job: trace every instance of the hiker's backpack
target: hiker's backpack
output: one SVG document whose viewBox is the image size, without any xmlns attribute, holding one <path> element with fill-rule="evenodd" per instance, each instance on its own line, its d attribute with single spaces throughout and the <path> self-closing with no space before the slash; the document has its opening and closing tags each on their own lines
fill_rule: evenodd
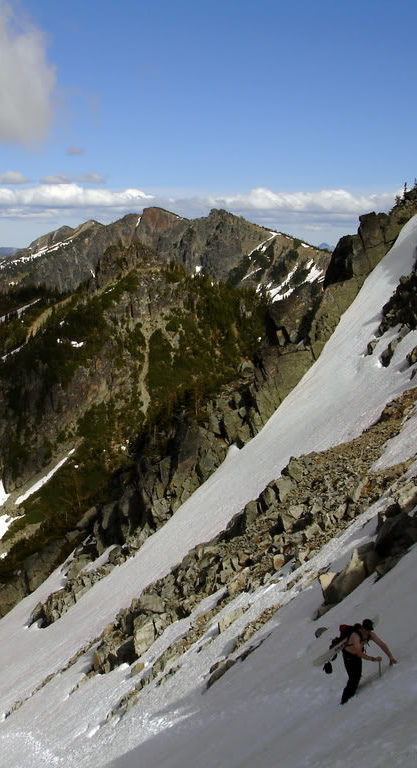
<svg viewBox="0 0 417 768">
<path fill-rule="evenodd" d="M 353 625 L 341 624 L 339 627 L 339 636 L 335 637 L 331 642 L 329 647 L 330 649 L 341 643 L 344 640 L 348 639 L 350 635 L 355 629 Z"/>
<path fill-rule="evenodd" d="M 339 636 L 335 637 L 331 642 L 329 646 L 330 650 L 349 638 L 350 634 L 355 630 L 354 626 L 345 624 L 341 624 L 339 627 Z M 335 654 L 331 659 L 327 660 L 322 669 L 328 674 L 332 674 L 333 668 L 331 662 L 335 660 L 337 655 L 337 650 Z"/>
</svg>

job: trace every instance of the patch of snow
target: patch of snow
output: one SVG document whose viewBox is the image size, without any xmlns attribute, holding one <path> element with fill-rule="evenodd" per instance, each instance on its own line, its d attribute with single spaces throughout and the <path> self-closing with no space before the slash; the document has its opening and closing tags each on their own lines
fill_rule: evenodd
<svg viewBox="0 0 417 768">
<path fill-rule="evenodd" d="M 137 228 L 140 223 L 142 217 L 140 215 L 137 220 L 137 222 L 135 228 Z"/>
<path fill-rule="evenodd" d="M 324 279 L 323 271 L 320 269 L 314 264 L 311 268 L 310 271 L 306 277 L 305 282 L 309 282 L 312 283 L 317 280 L 321 277 Z"/>
<path fill-rule="evenodd" d="M 8 262 L 5 264 L 0 264 L 0 270 L 10 265 L 14 265 L 13 266 L 32 261 L 42 256 L 48 255 L 58 250 L 67 246 L 71 243 L 73 238 L 60 242 L 51 246 L 45 246 L 37 251 L 27 256 L 23 256 Z"/>
<path fill-rule="evenodd" d="M 40 301 L 40 298 L 37 299 L 22 307 L 16 310 L 10 310 L 10 312 L 0 317 L 0 323 L 5 322 L 5 321 L 11 314 L 14 315 L 14 314 L 18 317 L 19 317 L 29 308 Z"/>
<path fill-rule="evenodd" d="M 1 358 L 3 362 L 4 361 L 7 360 L 10 356 L 14 355 L 20 351 L 23 347 L 25 345 L 22 345 L 8 353 Z"/>
<path fill-rule="evenodd" d="M 278 301 L 280 301 L 288 297 L 293 293 L 295 289 L 293 288 L 289 288 L 288 290 L 283 293 L 279 293 L 278 295 L 271 296 L 272 299 L 272 303 L 274 303 Z M 273 293 L 271 292 L 270 292 L 270 296 Z"/>
<path fill-rule="evenodd" d="M 6 514 L 2 514 L 4 515 L 0 515 L 0 538 L 1 540 L 8 529 L 15 518 L 11 517 Z"/>
<path fill-rule="evenodd" d="M 24 502 L 27 498 L 37 491 L 44 485 L 49 481 L 49 480 L 69 458 L 73 454 L 76 449 L 72 449 L 61 461 L 57 463 L 53 469 L 46 475 L 44 476 L 26 491 L 25 493 L 18 497 L 15 503 L 17 506 Z"/>
<path fill-rule="evenodd" d="M 251 277 L 261 270 L 262 268 L 263 267 L 258 267 L 251 272 L 246 275 L 246 276 L 242 278 L 242 281 L 247 279 Z"/>
<path fill-rule="evenodd" d="M 273 303 L 280 300 L 284 299 L 292 293 L 294 289 L 292 288 L 281 294 L 283 288 L 288 285 L 292 277 L 295 273 L 298 265 L 296 265 L 288 274 L 286 278 L 280 285 L 275 288 L 268 291 L 268 293 Z"/>
<path fill-rule="evenodd" d="M 81 348 L 87 342 L 83 341 L 84 342 L 71 341 L 71 346 L 75 348 Z"/>
<path fill-rule="evenodd" d="M 7 500 L 8 499 L 10 494 L 6 493 L 3 482 L 4 481 L 0 480 L 0 506 L 4 504 Z"/>
<path fill-rule="evenodd" d="M 268 243 L 276 237 L 279 233 L 271 232 L 270 231 L 271 236 L 264 241 L 262 242 L 258 245 L 248 254 L 248 258 L 251 259 L 252 255 L 253 254 L 258 251 L 263 252 L 266 250 L 267 246 Z"/>
</svg>

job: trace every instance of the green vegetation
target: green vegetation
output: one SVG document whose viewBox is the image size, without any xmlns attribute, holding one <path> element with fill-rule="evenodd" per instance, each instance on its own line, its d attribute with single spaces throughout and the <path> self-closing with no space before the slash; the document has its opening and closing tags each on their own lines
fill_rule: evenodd
<svg viewBox="0 0 417 768">
<path fill-rule="evenodd" d="M 52 385 L 59 384 L 65 387 L 73 376 L 77 368 L 98 355 L 110 334 L 108 325 L 104 317 L 100 297 L 95 297 L 88 302 L 54 312 L 46 322 L 44 328 L 21 349 L 18 355 L 8 358 L 0 367 L 0 377 L 9 382 L 13 381 L 13 386 L 9 386 L 7 393 L 9 406 L 16 412 L 21 414 L 28 404 L 28 388 L 36 375 L 41 381 L 42 386 L 38 396 L 37 407 L 42 410 L 45 398 L 49 395 Z M 72 342 L 83 345 L 75 347 Z"/>
<path fill-rule="evenodd" d="M 146 341 L 141 329 L 141 323 L 137 323 L 133 330 L 128 333 L 124 341 L 124 345 L 132 357 L 133 358 L 141 362 L 145 359 L 144 351 L 146 347 Z"/>
<path fill-rule="evenodd" d="M 109 287 L 97 300 L 97 301 L 100 306 L 101 310 L 109 309 L 118 304 L 124 292 L 132 294 L 138 290 L 139 282 L 138 274 L 133 270 L 128 273 L 128 274 L 117 281 L 114 285 Z"/>
<path fill-rule="evenodd" d="M 34 322 L 50 304 L 56 300 L 56 296 L 50 292 L 43 290 L 36 290 L 32 287 L 31 291 L 21 289 L 5 295 L 0 295 L 0 316 L 5 317 L 4 321 L 0 323 L 0 356 L 3 356 L 15 350 L 24 344 L 30 328 Z M 26 305 L 31 305 L 18 316 L 17 311 Z"/>
<path fill-rule="evenodd" d="M 251 260 L 248 254 L 241 259 L 239 264 L 229 273 L 228 284 L 232 287 L 237 286 L 241 281 L 246 274 L 251 264 Z"/>
<path fill-rule="evenodd" d="M 39 331 L 14 358 L 0 365 L 5 400 L 17 416 L 17 434 L 21 439 L 10 439 L 7 459 L 7 467 L 17 476 L 27 460 L 34 434 L 34 404 L 41 419 L 47 399 L 56 384 L 67 387 L 78 366 L 91 367 L 93 360 L 102 359 L 113 373 L 122 370 L 123 386 L 112 401 L 90 407 L 79 420 L 77 434 L 61 428 L 54 445 L 45 445 L 45 461 L 76 439 L 81 442 L 75 453 L 46 485 L 24 503 L 25 517 L 15 522 L 8 531 L 8 537 L 31 522 L 40 524 L 38 531 L 30 539 L 18 542 L 4 561 L 0 561 L 0 580 L 7 579 L 25 558 L 72 529 L 87 509 L 108 500 L 115 474 L 132 462 L 120 452 L 120 444 L 127 439 L 149 457 L 153 445 L 159 451 L 164 440 L 167 451 L 172 424 L 179 414 L 204 419 L 204 405 L 212 394 L 237 377 L 242 359 L 253 356 L 258 337 L 264 335 L 266 304 L 254 289 L 238 290 L 229 284 L 215 283 L 207 275 L 189 276 L 180 264 L 170 264 L 157 272 L 162 284 L 179 284 L 178 295 L 175 287 L 167 290 L 168 299 L 177 303 L 165 319 L 159 318 L 160 327 L 152 333 L 147 346 L 143 327 L 139 321 L 132 329 L 130 311 L 119 305 L 124 293 L 134 294 L 139 288 L 139 278 L 133 270 L 105 292 L 88 297 L 81 288 L 65 306 L 57 307 Z M 148 357 L 147 381 L 151 402 L 145 421 L 141 408 L 139 379 L 146 352 Z M 83 345 L 75 348 L 71 342 Z"/>
<path fill-rule="evenodd" d="M 264 327 L 266 306 L 264 300 L 257 296 L 255 289 L 237 290 L 229 284 L 213 283 L 210 277 L 201 275 L 184 278 L 184 310 L 172 313 L 165 327 L 165 333 L 160 329 L 154 332 L 149 341 L 149 357 L 148 386 L 151 397 L 151 405 L 148 418 L 151 423 L 167 422 L 178 407 L 196 416 L 207 398 L 220 387 L 237 377 L 239 366 L 243 358 L 252 356 L 256 347 L 258 337 L 264 335 Z M 171 344 L 175 334 L 176 344 Z"/>
</svg>

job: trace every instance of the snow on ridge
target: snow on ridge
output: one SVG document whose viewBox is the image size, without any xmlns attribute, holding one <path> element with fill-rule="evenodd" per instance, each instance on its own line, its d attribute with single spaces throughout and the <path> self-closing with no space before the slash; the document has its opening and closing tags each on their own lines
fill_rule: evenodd
<svg viewBox="0 0 417 768">
<path fill-rule="evenodd" d="M 2 514 L 1 516 L 0 514 L 0 540 L 1 540 L 14 520 L 16 518 L 10 517 L 10 516 L 6 514 Z M 4 553 L 5 557 L 7 553 Z"/>
<path fill-rule="evenodd" d="M 12 350 L 8 353 L 1 357 L 1 359 L 3 362 L 5 361 L 11 356 L 17 353 L 22 349 L 24 345 L 22 345 Z"/>
<path fill-rule="evenodd" d="M 324 276 L 323 271 L 314 264 L 313 265 L 305 279 L 305 282 L 309 282 L 311 283 L 323 276 L 324 280 Z"/>
<path fill-rule="evenodd" d="M 293 292 L 294 288 L 290 288 L 283 294 L 281 293 L 283 288 L 288 285 L 288 284 L 298 268 L 297 264 L 288 274 L 284 281 L 278 286 L 268 291 L 268 293 L 273 303 L 283 299 L 290 295 Z"/>
<path fill-rule="evenodd" d="M 59 249 L 67 246 L 72 242 L 73 238 L 69 239 L 50 246 L 45 246 L 33 253 L 27 256 L 23 256 L 13 260 L 6 263 L 0 263 L 0 269 L 3 269 L 8 266 L 15 265 L 32 261 L 40 257 L 54 252 Z"/>
<path fill-rule="evenodd" d="M 262 268 L 263 267 L 259 267 L 254 270 L 246 275 L 242 278 L 242 282 L 247 279 L 251 277 L 261 270 Z"/>
<path fill-rule="evenodd" d="M 4 488 L 3 480 L 0 480 L 0 506 L 4 504 L 7 500 L 8 499 L 10 494 L 6 493 L 5 489 Z"/>
<path fill-rule="evenodd" d="M 270 232 L 271 236 L 259 244 L 248 254 L 248 258 L 250 259 L 252 255 L 253 254 L 258 251 L 262 253 L 266 250 L 267 246 L 268 243 L 276 237 L 276 236 L 280 234 L 275 232 Z"/>
<path fill-rule="evenodd" d="M 49 481 L 49 479 L 53 476 L 75 451 L 75 449 L 71 449 L 67 455 L 62 460 L 58 462 L 48 474 L 44 476 L 32 486 L 23 494 L 16 499 L 15 504 L 18 506 L 26 500 L 30 496 L 33 494 Z"/>
<path fill-rule="evenodd" d="M 4 322 L 9 315 L 16 315 L 18 318 L 29 308 L 40 301 L 40 298 L 39 298 L 15 310 L 11 309 L 9 312 L 4 315 L 0 317 L 0 323 Z"/>
</svg>

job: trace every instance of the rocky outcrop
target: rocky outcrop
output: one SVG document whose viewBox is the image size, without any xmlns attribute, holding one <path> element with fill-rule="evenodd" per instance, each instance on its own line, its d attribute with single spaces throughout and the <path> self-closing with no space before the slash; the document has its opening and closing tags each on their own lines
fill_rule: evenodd
<svg viewBox="0 0 417 768">
<path fill-rule="evenodd" d="M 390 214 L 380 214 L 370 213 L 360 217 L 360 225 L 357 235 L 342 237 L 332 254 L 325 278 L 323 297 L 312 318 L 308 333 L 308 340 L 315 358 L 318 357 L 325 343 L 331 335 L 344 311 L 349 307 L 359 291 L 366 277 L 392 246 L 405 222 L 417 212 L 417 188 L 407 193 L 403 200 L 399 200 Z"/>
<path fill-rule="evenodd" d="M 36 552 L 24 560 L 20 569 L 15 573 L 13 578 L 4 584 L 0 584 L 0 616 L 4 615 L 22 599 L 40 586 L 51 573 L 73 549 L 80 537 L 79 532 L 70 532 L 64 537 L 48 544 L 40 552 Z"/>
</svg>

